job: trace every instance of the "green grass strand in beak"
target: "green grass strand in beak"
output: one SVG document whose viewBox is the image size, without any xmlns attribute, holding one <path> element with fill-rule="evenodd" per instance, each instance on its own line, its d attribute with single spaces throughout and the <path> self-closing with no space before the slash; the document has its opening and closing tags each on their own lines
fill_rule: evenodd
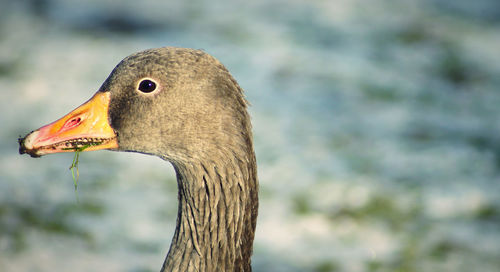
<svg viewBox="0 0 500 272">
<path fill-rule="evenodd" d="M 74 148 L 75 152 L 75 155 L 72 162 L 71 166 L 68 168 L 71 170 L 72 176 L 74 182 L 74 186 L 75 194 L 78 204 L 79 202 L 79 197 L 77 189 L 78 185 L 79 173 L 78 167 L 79 159 L 79 155 L 82 151 L 91 146 L 92 145 L 86 145 L 79 148 Z"/>
</svg>

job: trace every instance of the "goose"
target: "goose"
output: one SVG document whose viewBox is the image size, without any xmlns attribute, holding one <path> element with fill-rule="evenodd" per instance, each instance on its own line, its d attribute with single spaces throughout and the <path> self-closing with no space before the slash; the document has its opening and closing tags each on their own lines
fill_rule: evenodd
<svg viewBox="0 0 500 272">
<path fill-rule="evenodd" d="M 258 182 L 250 119 L 247 110 L 248 104 L 242 89 L 224 66 L 215 58 L 201 50 L 171 47 L 164 47 L 137 52 L 125 58 L 117 65 L 92 98 L 63 117 L 28 134 L 19 140 L 19 153 L 39 157 L 43 155 L 64 152 L 107 150 L 134 152 L 157 156 L 171 163 L 175 171 L 178 188 L 178 211 L 175 232 L 161 271 L 251 271 L 251 259 L 258 209 Z"/>
</svg>

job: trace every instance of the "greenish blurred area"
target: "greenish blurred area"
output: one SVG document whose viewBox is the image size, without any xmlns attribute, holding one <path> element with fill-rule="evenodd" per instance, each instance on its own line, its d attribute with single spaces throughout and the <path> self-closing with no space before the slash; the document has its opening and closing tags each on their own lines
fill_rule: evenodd
<svg viewBox="0 0 500 272">
<path fill-rule="evenodd" d="M 17 138 L 65 114 L 88 99 L 122 58 L 141 49 L 165 46 L 191 47 L 205 50 L 223 62 L 246 91 L 252 117 L 259 170 L 261 203 L 253 261 L 254 271 L 389 271 L 393 272 L 434 271 L 500 271 L 500 2 L 495 0 L 384 0 L 158 1 L 38 0 L 0 1 L 0 271 L 157 271 L 166 255 L 175 224 L 177 189 L 172 168 L 161 160 L 141 155 L 110 152 L 83 153 L 80 158 L 79 204 L 75 198 L 70 170 L 72 154 L 51 155 L 37 160 L 17 154 Z"/>
</svg>

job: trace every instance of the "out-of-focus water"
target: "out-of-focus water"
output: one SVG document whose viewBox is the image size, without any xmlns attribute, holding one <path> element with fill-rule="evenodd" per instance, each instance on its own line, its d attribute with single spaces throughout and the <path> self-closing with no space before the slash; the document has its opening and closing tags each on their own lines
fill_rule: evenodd
<svg viewBox="0 0 500 272">
<path fill-rule="evenodd" d="M 201 48 L 221 60 L 240 83 L 250 100 L 259 170 L 261 200 L 253 263 L 256 271 L 500 271 L 500 19 L 500 4 L 494 0 L 466 1 L 439 0 L 307 1 L 96 1 L 33 0 L 0 2 L 0 271 L 158 271 L 165 256 L 175 227 L 177 189 L 172 167 L 159 159 L 142 155 L 100 151 L 80 155 L 79 200 L 77 204 L 69 169 L 73 154 L 59 154 L 36 159 L 18 155 L 16 138 L 57 118 L 89 99 L 121 58 L 141 49 L 165 46 Z"/>
</svg>

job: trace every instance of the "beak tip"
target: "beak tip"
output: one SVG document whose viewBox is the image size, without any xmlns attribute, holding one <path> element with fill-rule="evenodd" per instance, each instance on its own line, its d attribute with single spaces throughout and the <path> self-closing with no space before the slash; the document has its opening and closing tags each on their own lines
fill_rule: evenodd
<svg viewBox="0 0 500 272">
<path fill-rule="evenodd" d="M 21 135 L 18 139 L 19 149 L 19 154 L 25 154 L 27 150 L 26 149 L 25 144 L 24 146 L 24 142 L 26 138 L 27 137 L 21 137 Z"/>
<path fill-rule="evenodd" d="M 36 149 L 34 149 L 32 143 L 31 139 L 33 138 L 32 134 L 37 134 L 37 132 L 33 131 L 24 137 L 20 137 L 18 138 L 19 150 L 19 154 L 29 154 L 31 157 L 36 158 L 41 157 L 40 155 L 36 154 Z"/>
</svg>

